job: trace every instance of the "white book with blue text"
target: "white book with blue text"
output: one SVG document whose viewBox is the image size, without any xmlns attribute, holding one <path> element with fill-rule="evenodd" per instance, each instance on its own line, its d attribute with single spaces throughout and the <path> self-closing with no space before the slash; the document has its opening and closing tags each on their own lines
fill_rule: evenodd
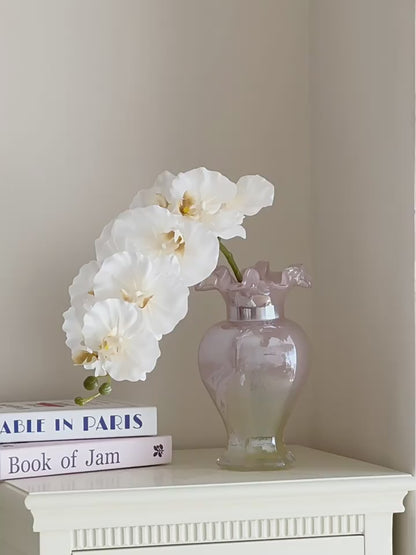
<svg viewBox="0 0 416 555">
<path fill-rule="evenodd" d="M 139 406 L 135 404 L 103 398 L 98 398 L 83 406 L 76 405 L 73 400 L 18 402 L 8 402 L 0 403 L 0 444 L 8 443 L 100 438 L 139 436 L 151 436 L 157 434 L 157 410 L 155 406 Z"/>
</svg>

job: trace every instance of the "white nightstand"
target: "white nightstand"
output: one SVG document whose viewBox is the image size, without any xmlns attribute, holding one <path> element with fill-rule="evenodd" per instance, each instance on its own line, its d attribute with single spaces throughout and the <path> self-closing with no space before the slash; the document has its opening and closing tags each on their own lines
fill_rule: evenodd
<svg viewBox="0 0 416 555">
<path fill-rule="evenodd" d="M 93 555 L 214 555 L 251 554 L 260 549 L 263 555 L 391 555 L 392 513 L 403 511 L 403 498 L 409 490 L 415 489 L 415 480 L 412 476 L 351 459 L 299 446 L 293 448 L 297 459 L 295 468 L 287 471 L 261 472 L 237 472 L 218 469 L 214 461 L 221 450 L 207 449 L 175 451 L 172 465 L 164 466 L 6 481 L 0 485 L 0 505 L 1 555 L 69 555 L 73 553 Z"/>
</svg>

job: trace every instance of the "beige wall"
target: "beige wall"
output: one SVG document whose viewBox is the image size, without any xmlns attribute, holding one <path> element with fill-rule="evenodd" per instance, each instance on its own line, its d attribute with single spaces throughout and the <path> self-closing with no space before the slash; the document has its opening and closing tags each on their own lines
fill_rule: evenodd
<svg viewBox="0 0 416 555">
<path fill-rule="evenodd" d="M 0 400 L 68 397 L 81 393 L 82 370 L 73 368 L 61 328 L 61 315 L 68 303 L 67 288 L 80 266 L 93 256 L 93 242 L 109 219 L 125 208 L 138 188 L 149 186 L 157 173 L 165 168 L 175 172 L 201 165 L 220 170 L 232 178 L 248 173 L 260 173 L 279 185 L 276 206 L 249 221 L 247 242 L 236 240 L 232 245 L 243 266 L 267 257 L 277 267 L 299 260 L 310 266 L 310 225 L 308 87 L 308 3 L 303 0 L 137 0 L 72 0 L 0 1 L 0 172 L 2 259 L 0 332 L 2 347 Z M 176 446 L 211 445 L 224 442 L 223 426 L 198 377 L 196 363 L 197 346 L 204 331 L 224 314 L 215 293 L 193 294 L 188 318 L 163 341 L 160 365 L 145 383 L 119 385 L 114 396 L 158 405 L 161 432 L 172 433 Z M 305 290 L 292 294 L 290 314 L 310 328 L 311 293 Z M 307 406 L 303 403 L 293 419 L 292 434 L 307 437 L 307 419 L 301 417 Z"/>
<path fill-rule="evenodd" d="M 414 4 L 413 0 L 318 0 L 311 3 L 311 133 L 314 288 L 313 295 L 313 340 L 315 351 L 313 374 L 312 436 L 314 446 L 412 472 L 415 464 L 414 263 Z M 408 499 L 408 511 L 398 522 L 402 528 L 396 535 L 398 555 L 415 554 L 414 500 Z"/>
<path fill-rule="evenodd" d="M 414 106 L 413 1 L 372 0 L 345 2 L 341 0 L 318 0 L 311 13 L 311 129 L 314 249 L 314 319 L 315 371 L 319 379 L 314 410 L 316 422 L 315 438 L 321 445 L 411 471 L 414 463 L 414 220 Z"/>
</svg>

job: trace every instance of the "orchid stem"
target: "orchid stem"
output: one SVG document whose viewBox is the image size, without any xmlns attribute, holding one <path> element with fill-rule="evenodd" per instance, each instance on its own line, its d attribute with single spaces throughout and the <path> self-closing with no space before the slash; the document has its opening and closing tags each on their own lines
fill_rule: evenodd
<svg viewBox="0 0 416 555">
<path fill-rule="evenodd" d="M 233 255 L 225 246 L 221 241 L 219 238 L 220 248 L 220 250 L 226 259 L 234 273 L 235 276 L 238 282 L 242 282 L 242 275 L 236 263 Z"/>
<path fill-rule="evenodd" d="M 102 394 L 98 393 L 86 398 L 80 397 L 76 397 L 74 400 L 75 403 L 80 406 L 83 406 L 89 402 L 97 398 Z"/>
</svg>

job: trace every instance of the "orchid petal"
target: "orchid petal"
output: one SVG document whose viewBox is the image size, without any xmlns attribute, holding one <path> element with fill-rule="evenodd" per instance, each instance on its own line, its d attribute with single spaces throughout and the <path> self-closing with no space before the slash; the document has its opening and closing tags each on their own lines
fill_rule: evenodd
<svg viewBox="0 0 416 555">
<path fill-rule="evenodd" d="M 274 186 L 264 178 L 258 175 L 248 175 L 240 178 L 237 183 L 237 194 L 233 201 L 228 205 L 228 209 L 236 210 L 247 216 L 251 216 L 256 214 L 263 208 L 272 205 L 274 198 Z"/>
<path fill-rule="evenodd" d="M 70 349 L 73 356 L 74 356 L 84 349 L 83 344 L 82 325 L 82 321 L 78 316 L 76 309 L 74 307 L 70 307 L 63 315 L 64 321 L 62 328 L 66 335 L 66 339 L 65 343 Z"/>
<path fill-rule="evenodd" d="M 83 301 L 86 295 L 92 290 L 92 286 L 94 277 L 98 270 L 99 266 L 98 262 L 95 260 L 93 260 L 88 263 L 83 265 L 80 269 L 78 275 L 74 279 L 69 289 L 70 298 L 72 303 L 79 301 Z"/>
<path fill-rule="evenodd" d="M 158 175 L 152 187 L 145 189 L 139 190 L 133 199 L 130 205 L 130 208 L 143 207 L 153 205 L 157 205 L 167 208 L 167 198 L 168 190 L 176 176 L 170 172 L 164 171 Z"/>
</svg>

